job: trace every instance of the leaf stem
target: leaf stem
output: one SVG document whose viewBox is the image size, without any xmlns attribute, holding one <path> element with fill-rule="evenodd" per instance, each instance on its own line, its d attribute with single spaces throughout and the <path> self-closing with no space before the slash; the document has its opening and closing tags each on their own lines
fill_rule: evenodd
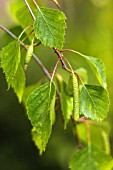
<svg viewBox="0 0 113 170">
<path fill-rule="evenodd" d="M 58 58 L 58 61 L 57 61 L 55 66 L 53 72 L 51 79 L 51 82 L 49 83 L 52 83 L 56 70 L 60 61 L 60 58 Z"/>
<path fill-rule="evenodd" d="M 58 58 L 60 58 L 61 64 L 62 64 L 62 68 L 65 69 L 67 68 L 66 65 L 62 59 L 62 55 L 61 55 L 60 51 L 54 48 L 53 48 L 55 53 L 57 54 Z"/>
<path fill-rule="evenodd" d="M 18 38 L 19 41 L 22 35 L 23 35 L 26 30 L 34 26 L 32 25 L 28 26 L 27 26 L 20 34 Z"/>
<path fill-rule="evenodd" d="M 34 31 L 33 29 L 23 40 L 22 38 L 22 42 L 24 42 Z"/>
<path fill-rule="evenodd" d="M 83 57 L 85 57 L 85 55 L 77 51 L 69 49 L 62 49 L 64 50 L 60 50 L 60 52 L 70 52 L 75 53 Z"/>
<path fill-rule="evenodd" d="M 35 16 L 32 11 L 32 10 L 29 5 L 27 1 L 28 0 L 24 0 L 25 3 L 32 17 L 34 21 L 36 20 Z"/>
<path fill-rule="evenodd" d="M 67 59 L 63 56 L 62 57 L 67 63 L 70 68 L 70 72 L 73 73 L 73 70 L 71 65 Z"/>
<path fill-rule="evenodd" d="M 48 71 L 42 63 L 34 53 L 33 52 L 32 56 L 41 69 L 49 80 L 51 80 L 51 77 Z M 3 26 L 0 24 L 0 29 L 1 29 L 7 33 L 13 38 L 16 40 L 18 40 L 18 38 L 11 32 Z M 27 50 L 27 48 L 23 42 L 19 40 L 19 42 L 21 45 L 22 46 Z"/>
<path fill-rule="evenodd" d="M 33 48 L 34 47 L 38 46 L 42 43 L 40 42 L 33 44 Z"/>
</svg>

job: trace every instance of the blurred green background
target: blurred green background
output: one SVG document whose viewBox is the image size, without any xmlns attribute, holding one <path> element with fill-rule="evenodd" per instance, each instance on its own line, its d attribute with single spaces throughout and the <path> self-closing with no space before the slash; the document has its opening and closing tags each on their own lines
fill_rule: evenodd
<svg viewBox="0 0 113 170">
<path fill-rule="evenodd" d="M 57 114 L 57 122 L 53 128 L 53 133 L 50 140 L 48 145 L 47 150 L 41 158 L 38 154 L 38 151 L 31 139 L 31 126 L 26 114 L 26 112 L 23 105 L 18 103 L 18 101 L 12 89 L 7 92 L 7 86 L 4 75 L 0 68 L 0 170 L 46 170 L 64 170 L 68 169 L 68 162 L 70 157 L 73 153 L 73 151 L 76 145 L 76 139 L 74 138 L 72 130 L 70 128 L 66 131 L 63 130 L 62 119 L 59 111 Z M 110 95 L 111 104 L 109 114 L 107 118 L 111 127 L 110 139 L 111 145 L 111 153 L 113 156 L 113 116 L 112 118 L 113 110 L 112 104 L 113 98 L 113 32 L 113 0 L 59 0 L 62 9 L 66 15 L 67 19 L 67 26 L 65 40 L 65 48 L 75 49 L 87 55 L 96 57 L 100 58 L 104 62 L 106 70 L 108 86 L 108 90 Z M 6 27 L 10 29 L 18 35 L 20 32 L 20 28 L 18 27 L 15 29 L 14 27 L 18 26 L 14 19 L 11 15 L 8 0 L 6 1 L 0 0 L 0 24 L 2 24 Z M 40 46 L 36 52 L 36 53 L 40 59 L 44 64 L 49 71 L 53 70 L 55 63 L 57 59 L 54 54 L 52 50 L 47 47 Z M 98 84 L 92 72 L 87 64 L 81 57 L 71 54 L 66 55 L 75 70 L 80 67 L 84 67 L 88 70 L 89 80 L 89 84 Z M 26 73 L 27 79 L 27 85 L 34 84 L 44 75 L 40 69 L 35 63 L 33 59 Z M 0 30 L 0 49 L 10 41 L 13 39 Z M 48 7 L 54 7 L 53 3 L 49 0 L 42 0 Z M 67 79 L 65 74 L 59 66 L 58 72 L 64 75 L 64 79 Z"/>
</svg>

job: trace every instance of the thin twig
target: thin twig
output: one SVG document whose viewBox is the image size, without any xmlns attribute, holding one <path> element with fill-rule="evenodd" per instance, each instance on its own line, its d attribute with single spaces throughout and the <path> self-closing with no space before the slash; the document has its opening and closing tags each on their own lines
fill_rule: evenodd
<svg viewBox="0 0 113 170">
<path fill-rule="evenodd" d="M 66 69 L 66 65 L 62 59 L 62 55 L 61 55 L 60 51 L 54 48 L 53 48 L 55 53 L 57 54 L 58 58 L 60 58 L 60 59 L 62 66 L 63 69 Z"/>
<path fill-rule="evenodd" d="M 35 31 L 33 30 L 31 31 L 30 32 L 26 37 L 22 39 L 22 43 L 23 42 Z"/>
<path fill-rule="evenodd" d="M 51 78 L 51 82 L 52 82 L 57 68 L 60 61 L 60 58 L 58 58 L 58 60 L 54 68 L 53 73 Z"/>
<path fill-rule="evenodd" d="M 70 72 L 72 73 L 73 71 L 72 67 L 68 60 L 63 56 L 62 57 L 67 63 L 70 68 Z"/>
<path fill-rule="evenodd" d="M 60 50 L 60 52 L 70 52 L 75 53 L 83 57 L 85 57 L 85 55 L 77 51 L 70 49 L 62 49 L 64 50 Z"/>
<path fill-rule="evenodd" d="M 32 55 L 34 59 L 44 73 L 47 77 L 50 81 L 51 80 L 51 76 L 50 76 L 48 71 L 42 63 L 34 53 Z M 4 27 L 5 26 L 0 25 L 0 27 L 3 31 L 7 32 L 10 36 L 16 40 L 18 40 L 18 39 L 14 34 Z M 27 50 L 27 48 L 23 42 L 21 41 L 18 42 Z"/>
<path fill-rule="evenodd" d="M 18 38 L 19 41 L 22 35 L 23 35 L 26 30 L 34 26 L 32 25 L 30 25 L 26 27 L 21 33 Z"/>
<path fill-rule="evenodd" d="M 40 45 L 42 43 L 40 42 L 33 44 L 33 47 L 36 47 Z"/>
<path fill-rule="evenodd" d="M 36 19 L 27 1 L 28 0 L 24 0 L 25 3 L 34 21 L 36 20 Z"/>
</svg>

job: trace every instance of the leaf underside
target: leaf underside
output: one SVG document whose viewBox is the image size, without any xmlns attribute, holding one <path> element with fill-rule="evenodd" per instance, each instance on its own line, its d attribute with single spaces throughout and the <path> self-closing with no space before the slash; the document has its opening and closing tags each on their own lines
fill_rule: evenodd
<svg viewBox="0 0 113 170">
<path fill-rule="evenodd" d="M 100 59 L 89 56 L 85 56 L 84 54 L 84 57 L 89 64 L 92 70 L 96 76 L 101 85 L 106 89 L 107 87 L 106 77 L 104 65 L 102 61 Z"/>
<path fill-rule="evenodd" d="M 39 8 L 36 15 L 36 21 L 34 23 L 34 27 L 35 35 L 41 42 L 43 44 L 46 46 L 53 47 L 59 49 L 59 50 L 62 49 L 64 41 L 65 27 L 66 29 L 65 17 L 64 13 L 58 10 L 45 8 L 41 7 L 43 8 Z"/>
</svg>

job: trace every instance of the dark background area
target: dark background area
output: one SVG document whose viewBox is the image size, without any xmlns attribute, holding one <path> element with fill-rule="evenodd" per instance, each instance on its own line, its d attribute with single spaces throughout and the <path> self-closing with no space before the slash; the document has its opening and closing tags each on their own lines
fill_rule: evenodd
<svg viewBox="0 0 113 170">
<path fill-rule="evenodd" d="M 8 92 L 4 74 L 0 68 L 0 170 L 46 170 L 44 169 L 52 170 L 64 170 L 68 169 L 68 162 L 76 146 L 76 140 L 70 127 L 67 131 L 64 131 L 62 122 L 61 113 L 60 111 L 57 111 L 57 120 L 53 128 L 53 132 L 46 151 L 41 158 L 39 155 L 38 151 L 31 139 L 31 125 L 27 117 L 25 109 L 23 104 L 19 104 L 17 98 L 11 88 Z M 100 58 L 104 62 L 106 69 L 107 79 L 108 85 L 108 89 L 110 96 L 111 104 L 109 113 L 107 119 L 111 127 L 110 139 L 111 145 L 111 152 L 113 156 L 113 109 L 112 105 L 113 97 L 113 34 L 113 0 L 58 0 L 61 5 L 61 9 L 65 12 L 67 19 L 67 26 L 65 40 L 65 48 L 75 49 L 87 55 Z M 8 1 L 4 1 L 0 0 L 0 24 L 2 24 L 9 29 L 13 28 L 13 31 L 16 35 L 21 28 L 16 28 L 16 32 L 14 28 L 18 25 L 13 19 L 10 13 Z M 56 60 L 57 59 L 54 54 L 52 50 L 47 47 L 40 46 L 36 52 L 36 53 L 40 59 L 44 64 L 48 70 L 53 70 Z M 89 84 L 97 84 L 95 77 L 86 62 L 80 57 L 72 54 L 68 54 L 67 57 L 75 70 L 80 67 L 84 67 L 88 70 L 89 80 Z M 34 84 L 44 75 L 36 63 L 32 60 L 27 72 L 27 85 Z M 0 31 L 0 49 L 10 41 L 12 40 L 9 36 Z M 49 6 L 54 6 L 50 0 L 46 0 L 45 3 Z M 58 72 L 62 72 L 64 79 L 66 79 L 66 76 L 59 66 Z"/>
</svg>

